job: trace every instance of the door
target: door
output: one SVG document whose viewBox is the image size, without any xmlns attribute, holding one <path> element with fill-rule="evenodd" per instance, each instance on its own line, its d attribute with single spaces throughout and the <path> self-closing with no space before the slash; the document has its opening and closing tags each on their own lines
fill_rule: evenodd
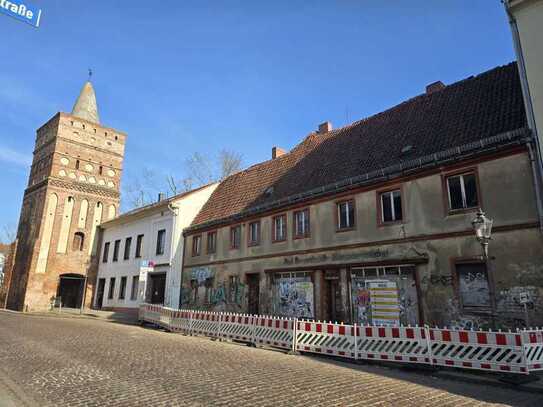
<svg viewBox="0 0 543 407">
<path fill-rule="evenodd" d="M 255 315 L 259 313 L 259 286 L 260 288 L 259 274 L 248 274 L 247 277 L 248 286 L 249 290 L 248 295 L 248 313 Z"/>
<path fill-rule="evenodd" d="M 163 304 L 165 295 L 166 277 L 165 272 L 160 274 L 150 275 L 151 283 L 151 304 Z"/>
<path fill-rule="evenodd" d="M 101 309 L 102 307 L 104 294 L 105 288 L 105 278 L 100 278 L 98 284 L 96 300 L 95 305 L 96 308 Z"/>
<path fill-rule="evenodd" d="M 83 294 L 84 276 L 76 274 L 65 274 L 60 276 L 59 283 L 57 290 L 57 296 L 60 297 L 62 306 L 68 308 L 77 308 L 81 307 L 81 303 Z"/>
</svg>

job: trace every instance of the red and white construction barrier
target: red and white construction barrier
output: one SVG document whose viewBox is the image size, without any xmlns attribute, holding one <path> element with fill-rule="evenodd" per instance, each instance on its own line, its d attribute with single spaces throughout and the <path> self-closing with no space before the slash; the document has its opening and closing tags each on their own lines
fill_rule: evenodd
<svg viewBox="0 0 543 407">
<path fill-rule="evenodd" d="M 254 329 L 253 320 L 253 316 L 229 313 L 222 313 L 219 326 L 219 337 L 226 339 L 237 340 L 247 342 L 253 342 L 253 333 Z"/>
<path fill-rule="evenodd" d="M 527 330 L 521 331 L 522 340 L 526 366 L 528 371 L 536 371 L 543 370 L 543 330 L 531 330 Z"/>
<path fill-rule="evenodd" d="M 191 320 L 193 311 L 188 310 L 178 310 L 174 311 L 170 324 L 170 329 L 174 332 L 178 332 L 186 334 L 190 334 Z"/>
<path fill-rule="evenodd" d="M 356 342 L 355 327 L 350 325 L 340 325 L 340 324 L 303 321 L 297 321 L 296 327 L 295 346 L 296 350 L 301 351 L 328 354 L 356 359 Z"/>
<path fill-rule="evenodd" d="M 293 348 L 294 330 L 295 320 L 290 318 L 284 318 L 269 316 L 258 316 L 254 318 L 254 344 L 262 346 L 269 346 L 281 348 L 289 350 Z"/>
<path fill-rule="evenodd" d="M 220 314 L 215 312 L 199 311 L 195 311 L 192 315 L 190 333 L 194 335 L 200 335 L 212 337 L 218 337 L 219 335 Z"/>
<path fill-rule="evenodd" d="M 429 329 L 432 360 L 432 365 L 445 366 L 450 366 L 473 369 L 520 373 L 526 373 L 527 369 L 524 358 L 521 334 L 517 333 L 474 331 L 462 331 L 443 329 Z"/>
<path fill-rule="evenodd" d="M 390 361 L 412 363 L 430 363 L 427 328 L 421 327 L 389 327 L 367 326 L 356 326 L 357 338 L 357 359 Z"/>
<path fill-rule="evenodd" d="M 155 324 L 175 332 L 241 341 L 263 346 L 270 346 L 297 351 L 331 355 L 358 360 L 370 360 L 426 364 L 430 365 L 522 374 L 543 370 L 543 329 L 532 329 L 514 332 L 469 331 L 423 327 L 358 326 L 316 321 L 306 321 L 288 318 L 188 310 L 174 310 L 152 304 L 143 304 L 139 311 L 140 320 Z"/>
</svg>

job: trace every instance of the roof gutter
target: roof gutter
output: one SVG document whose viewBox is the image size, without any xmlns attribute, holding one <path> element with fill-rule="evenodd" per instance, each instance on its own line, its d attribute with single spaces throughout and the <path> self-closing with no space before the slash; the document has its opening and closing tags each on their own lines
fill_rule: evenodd
<svg viewBox="0 0 543 407">
<path fill-rule="evenodd" d="M 530 143 L 528 145 L 533 175 L 533 180 L 536 197 L 536 201 L 540 228 L 540 232 L 543 233 L 543 190 L 543 163 L 541 155 L 543 151 L 541 147 L 533 108 L 532 99 L 528 83 L 525 61 L 516 18 L 511 11 L 510 0 L 502 0 L 511 28 L 513 42 L 517 58 L 517 64 L 529 128 L 533 131 L 533 137 L 532 142 L 535 146 L 535 152 Z"/>
<path fill-rule="evenodd" d="M 528 128 L 521 128 L 494 136 L 439 152 L 383 168 L 297 194 L 257 206 L 228 217 L 203 223 L 185 228 L 183 234 L 184 236 L 199 230 L 223 225 L 235 222 L 247 217 L 271 210 L 295 204 L 320 197 L 340 193 L 355 188 L 387 181 L 402 175 L 414 173 L 422 170 L 453 163 L 457 161 L 501 150 L 508 146 L 528 144 L 533 140 L 533 134 Z"/>
</svg>

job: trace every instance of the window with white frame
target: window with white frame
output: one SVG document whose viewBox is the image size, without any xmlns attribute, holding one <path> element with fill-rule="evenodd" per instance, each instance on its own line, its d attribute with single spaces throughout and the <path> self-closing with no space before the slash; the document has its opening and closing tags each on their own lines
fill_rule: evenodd
<svg viewBox="0 0 543 407">
<path fill-rule="evenodd" d="M 282 214 L 284 215 L 279 215 L 274 217 L 273 220 L 273 233 L 272 240 L 275 242 L 282 241 L 286 240 L 286 215 Z"/>
<path fill-rule="evenodd" d="M 299 238 L 302 237 L 306 237 L 310 235 L 310 222 L 309 209 L 299 210 L 294 212 L 294 225 L 295 237 Z"/>
<path fill-rule="evenodd" d="M 201 247 L 201 235 L 197 235 L 192 237 L 192 256 L 198 256 L 200 255 Z"/>
<path fill-rule="evenodd" d="M 254 246 L 259 244 L 260 242 L 260 221 L 257 221 L 249 223 L 249 236 L 248 245 L 250 246 Z"/>
<path fill-rule="evenodd" d="M 398 188 L 398 190 L 389 191 L 381 193 L 381 219 L 383 223 L 393 222 L 397 222 L 403 220 L 402 205 L 401 192 Z"/>
<path fill-rule="evenodd" d="M 477 188 L 477 181 L 475 173 L 471 172 L 462 174 L 450 176 L 446 179 L 448 196 L 449 210 L 457 210 L 475 208 L 479 206 Z"/>
<path fill-rule="evenodd" d="M 355 219 L 354 200 L 345 200 L 347 201 L 337 202 L 337 226 L 338 230 L 349 229 L 355 227 Z"/>
</svg>

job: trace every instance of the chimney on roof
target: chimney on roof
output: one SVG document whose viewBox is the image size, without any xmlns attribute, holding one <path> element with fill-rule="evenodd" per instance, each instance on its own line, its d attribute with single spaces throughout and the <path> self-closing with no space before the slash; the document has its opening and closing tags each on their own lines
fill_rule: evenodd
<svg viewBox="0 0 543 407">
<path fill-rule="evenodd" d="M 319 134 L 323 134 L 328 132 L 332 130 L 332 126 L 331 122 L 327 121 L 323 123 L 321 123 L 318 127 L 318 132 Z"/>
<path fill-rule="evenodd" d="M 285 153 L 286 155 L 286 150 L 276 146 L 275 145 L 272 149 L 272 159 L 274 159 L 283 156 Z"/>
<path fill-rule="evenodd" d="M 435 92 L 439 91 L 445 88 L 445 85 L 440 81 L 436 81 L 426 86 L 426 94 L 428 95 Z"/>
<path fill-rule="evenodd" d="M 156 202 L 160 202 L 166 199 L 166 197 L 165 193 L 161 192 L 158 195 L 158 201 Z"/>
</svg>

